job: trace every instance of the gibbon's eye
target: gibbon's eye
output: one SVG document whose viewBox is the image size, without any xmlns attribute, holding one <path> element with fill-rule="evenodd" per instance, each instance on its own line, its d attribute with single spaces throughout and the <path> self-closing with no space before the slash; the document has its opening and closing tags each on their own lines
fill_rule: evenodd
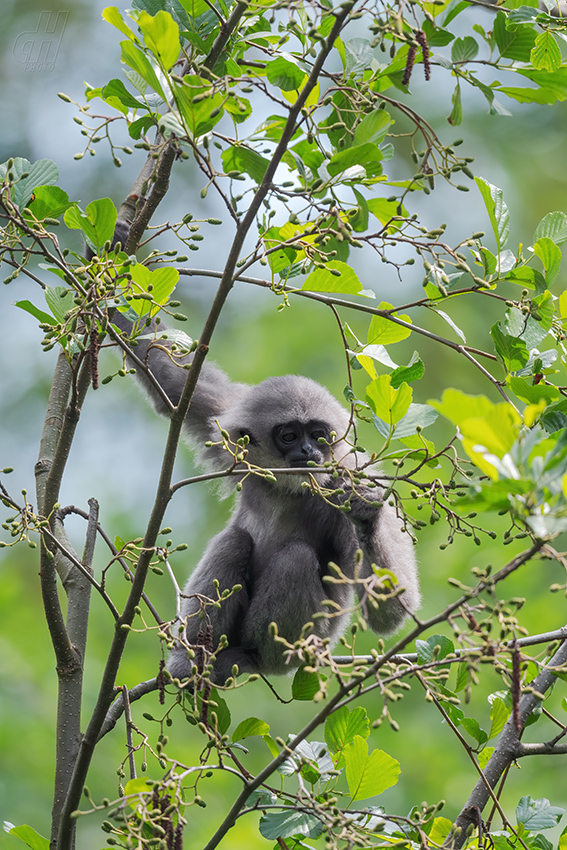
<svg viewBox="0 0 567 850">
<path fill-rule="evenodd" d="M 315 429 L 311 434 L 312 438 L 316 440 L 323 439 L 327 439 L 327 434 L 321 429 Z"/>
<path fill-rule="evenodd" d="M 297 438 L 297 434 L 296 433 L 292 431 L 287 431 L 289 432 L 285 432 L 280 435 L 280 439 L 285 443 L 290 443 L 294 442 Z"/>
</svg>

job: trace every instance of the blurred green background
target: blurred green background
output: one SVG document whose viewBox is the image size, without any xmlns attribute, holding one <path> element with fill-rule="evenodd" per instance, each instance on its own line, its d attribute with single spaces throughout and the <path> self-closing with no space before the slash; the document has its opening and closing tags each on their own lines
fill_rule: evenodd
<svg viewBox="0 0 567 850">
<path fill-rule="evenodd" d="M 94 198 L 109 196 L 119 205 L 142 164 L 142 155 L 123 156 L 123 168 L 116 170 L 102 145 L 96 158 L 72 159 L 83 146 L 72 107 L 55 96 L 60 90 L 81 101 L 84 80 L 96 86 L 119 74 L 119 34 L 100 18 L 103 2 L 47 3 L 4 1 L 0 39 L 1 163 L 11 156 L 55 159 L 61 171 L 60 185 L 83 206 Z M 24 545 L 0 553 L 0 820 L 29 824 L 48 835 L 53 770 L 56 681 L 53 654 L 41 610 L 36 553 Z M 466 95 L 463 127 L 451 128 L 443 118 L 450 112 L 450 85 L 436 80 L 430 87 L 416 79 L 413 100 L 447 143 L 463 136 L 467 154 L 476 156 L 474 171 L 503 189 L 511 212 L 512 244 L 529 241 L 539 219 L 549 210 L 567 210 L 565 155 L 566 108 L 508 105 L 514 116 L 491 119 L 479 94 Z M 94 495 L 101 504 L 101 520 L 109 534 L 127 540 L 142 533 L 150 510 L 166 432 L 166 421 L 157 419 L 131 381 L 117 379 L 87 398 L 65 480 L 61 502 L 83 507 Z M 320 381 L 340 397 L 347 380 L 338 326 L 330 311 L 298 297 L 281 313 L 272 294 L 240 283 L 233 291 L 214 339 L 211 356 L 237 380 L 254 382 L 271 374 L 304 373 Z M 42 354 L 37 323 L 12 303 L 29 297 L 42 307 L 40 288 L 21 278 L 0 290 L 0 465 L 16 468 L 6 482 L 13 494 L 34 490 L 33 470 L 56 353 Z M 477 778 L 471 764 L 417 684 L 397 708 L 398 734 L 383 725 L 370 741 L 401 761 L 402 773 L 398 785 L 380 797 L 380 803 L 402 815 L 416 802 L 446 800 L 445 816 L 455 818 Z M 431 615 L 455 596 L 446 579 L 452 575 L 467 583 L 473 566 L 502 565 L 515 550 L 485 539 L 481 548 L 464 539 L 441 553 L 444 530 L 441 524 L 425 530 L 419 542 L 424 616 Z M 167 516 L 177 542 L 188 542 L 188 551 L 174 555 L 173 564 L 181 583 L 197 561 L 208 539 L 222 527 L 231 508 L 205 486 L 180 490 Z M 525 596 L 524 623 L 534 632 L 558 628 L 567 621 L 565 598 L 548 592 L 550 583 L 565 581 L 559 565 L 545 562 L 524 567 L 507 585 L 506 596 Z M 426 375 L 415 391 L 419 403 L 438 396 L 451 383 L 469 392 L 492 393 L 473 370 L 455 354 L 413 336 L 391 350 L 398 363 L 406 363 L 417 346 L 426 364 Z M 416 206 L 428 228 L 448 221 L 448 243 L 489 226 L 478 193 L 462 194 L 443 186 Z M 309 703 L 279 704 L 262 681 L 227 695 L 234 726 L 252 713 L 269 721 L 274 736 L 298 731 L 313 711 Z M 503 799 L 508 815 L 526 792 L 567 807 L 563 760 L 539 758 L 512 768 Z M 189 162 L 175 167 L 170 196 L 157 218 L 175 220 L 190 210 L 198 218 L 226 215 L 211 193 L 202 201 L 200 176 Z M 352 258 L 366 288 L 374 288 L 379 299 L 402 305 L 420 296 L 422 272 L 418 265 L 406 269 L 402 281 L 371 256 Z M 86 672 L 85 715 L 92 707 L 112 632 L 112 623 L 103 604 L 93 597 Z M 191 847 L 199 847 L 208 839 L 239 788 L 235 780 L 214 778 L 209 792 L 201 790 L 209 808 L 192 810 Z M 120 725 L 98 748 L 88 785 L 96 799 L 117 794 L 117 769 L 127 754 Z M 160 655 L 155 633 L 132 635 L 119 681 L 130 686 L 156 674 Z M 214 281 L 184 278 L 179 287 L 191 334 L 197 336 L 215 287 Z M 170 753 L 191 760 L 198 755 L 202 739 L 178 712 L 170 732 Z M 190 257 L 195 267 L 222 268 L 223 230 L 210 228 L 212 239 Z M 256 816 L 240 820 L 226 842 L 231 847 L 264 848 L 271 845 L 257 834 Z M 457 319 L 474 346 L 488 345 L 486 317 L 463 305 Z M 148 592 L 163 617 L 173 615 L 174 596 L 167 577 L 151 576 Z M 470 713 L 489 725 L 486 695 L 501 685 L 490 671 L 474 694 Z M 80 850 L 98 850 L 104 843 L 97 816 L 80 821 Z M 47 14 L 61 35 L 44 66 L 37 40 Z M 142 711 L 160 714 L 154 694 L 133 707 L 134 719 L 156 740 L 158 729 L 142 719 Z M 258 769 L 268 755 L 262 742 L 251 741 L 250 769 Z M 176 475 L 183 478 L 194 470 L 189 452 L 181 451 Z M 110 576 L 110 590 L 123 600 L 128 585 L 116 574 Z M 82 547 L 83 521 L 71 521 L 68 527 L 79 551 Z M 117 367 L 112 353 L 103 357 L 101 376 Z M 376 644 L 373 635 L 364 635 L 357 646 L 361 653 Z M 379 713 L 378 700 L 368 697 L 365 704 L 372 719 Z M 489 14 L 478 7 L 469 13 L 488 27 Z M 17 846 L 16 840 L 0 832 L 0 848 Z M 282 695 L 289 696 L 290 680 L 274 681 Z M 365 319 L 345 317 L 364 336 Z M 554 734 L 537 726 L 530 741 Z M 148 776 L 159 776 L 159 767 L 148 757 Z M 566 285 L 564 271 L 554 288 L 559 293 Z M 105 553 L 99 547 L 96 565 L 104 565 Z"/>
</svg>

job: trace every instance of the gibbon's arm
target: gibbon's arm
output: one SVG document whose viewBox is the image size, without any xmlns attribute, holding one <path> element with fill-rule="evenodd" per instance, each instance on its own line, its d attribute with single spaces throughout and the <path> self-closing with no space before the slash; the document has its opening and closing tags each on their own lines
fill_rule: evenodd
<svg viewBox="0 0 567 850">
<path fill-rule="evenodd" d="M 186 422 L 186 429 L 195 442 L 196 447 L 201 446 L 209 439 L 219 439 L 219 433 L 214 420 L 232 406 L 246 389 L 247 385 L 231 381 L 225 373 L 214 364 L 204 363 L 191 402 Z M 157 328 L 153 322 L 149 327 L 142 326 L 141 337 L 137 339 L 133 351 L 148 367 L 174 406 L 178 404 L 187 378 L 187 365 L 192 362 L 192 355 L 177 356 L 169 353 L 172 343 L 166 339 L 152 338 Z M 168 410 L 162 399 L 144 373 L 138 369 L 137 379 L 149 397 L 158 413 L 167 416 Z M 134 326 L 132 322 L 116 310 L 110 321 L 129 337 Z M 167 333 L 168 328 L 160 324 L 159 334 Z"/>
<path fill-rule="evenodd" d="M 351 501 L 351 511 L 348 515 L 355 527 L 360 548 L 364 555 L 359 575 L 362 580 L 373 576 L 372 565 L 391 571 L 397 579 L 397 588 L 404 588 L 402 594 L 388 597 L 388 583 L 381 585 L 379 578 L 370 584 L 376 594 L 386 596 L 376 604 L 365 583 L 357 584 L 357 595 L 363 607 L 363 613 L 373 631 L 379 634 L 389 634 L 396 630 L 407 616 L 416 611 L 420 603 L 419 585 L 414 547 L 411 537 L 403 528 L 395 508 L 386 502 L 378 509 L 362 499 L 355 496 Z M 377 490 L 362 494 L 373 500 L 377 499 Z"/>
</svg>

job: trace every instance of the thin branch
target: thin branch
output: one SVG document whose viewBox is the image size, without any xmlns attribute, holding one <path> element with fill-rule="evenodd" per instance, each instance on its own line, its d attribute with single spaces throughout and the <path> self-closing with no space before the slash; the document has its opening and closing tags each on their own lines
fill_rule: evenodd
<svg viewBox="0 0 567 850">
<path fill-rule="evenodd" d="M 74 551 L 66 534 L 61 518 L 56 515 L 54 522 L 54 530 L 50 531 L 47 527 L 42 530 L 42 536 L 53 544 L 57 549 L 56 563 L 65 588 L 73 573 L 73 568 L 78 571 L 83 577 L 101 596 L 109 608 L 114 618 L 118 619 L 119 613 L 111 599 L 94 577 L 91 570 L 82 562 Z M 59 556 L 68 562 L 65 576 L 58 560 Z"/>
<path fill-rule="evenodd" d="M 514 645 L 521 647 L 538 645 L 558 640 L 564 641 L 567 637 L 567 625 L 557 630 L 508 641 L 500 645 L 507 649 L 512 649 Z M 453 653 L 443 659 L 443 664 L 459 661 L 464 657 L 483 652 L 484 647 L 471 647 L 462 649 L 455 649 Z M 377 659 L 372 656 L 333 656 L 334 661 L 340 664 L 347 664 L 374 663 Z M 404 662 L 415 663 L 419 660 L 416 652 L 390 657 L 391 661 L 398 663 Z M 499 644 L 491 641 L 487 648 L 498 648 Z"/>
<path fill-rule="evenodd" d="M 497 362 L 497 357 L 488 352 L 444 338 L 417 325 L 407 322 L 392 314 L 393 310 L 384 311 L 367 304 L 350 301 L 321 293 L 302 290 L 289 286 L 284 286 L 277 289 L 278 293 L 292 294 L 332 306 L 343 307 L 357 311 L 379 316 L 408 329 L 449 347 L 459 353 L 467 352 Z M 213 270 L 178 268 L 179 274 L 190 277 L 197 276 L 203 277 L 218 278 L 222 277 L 222 272 Z M 236 274 L 234 280 L 273 290 L 274 286 L 270 280 Z"/>
<path fill-rule="evenodd" d="M 133 575 L 127 563 L 124 558 L 118 555 L 118 550 L 101 525 L 97 523 L 96 529 L 110 550 L 116 560 L 120 565 L 131 580 Z M 59 509 L 58 514 L 62 517 L 72 513 L 87 519 L 89 518 L 88 514 L 81 509 L 72 505 Z M 158 625 L 164 622 L 146 593 L 144 591 L 142 598 Z M 93 584 L 96 588 L 98 592 L 102 593 L 105 599 L 107 598 L 105 592 L 97 582 L 93 578 Z M 118 612 L 114 608 L 117 616 Z"/>
<path fill-rule="evenodd" d="M 524 850 L 530 850 L 508 820 L 493 789 L 490 785 L 471 748 L 449 715 L 445 710 L 436 696 L 428 687 L 422 676 L 418 673 L 417 675 L 418 679 L 431 698 L 443 717 L 445 722 L 451 729 L 459 741 L 472 762 L 475 769 L 479 775 L 479 781 L 484 784 L 488 793 L 494 804 L 494 808 L 498 811 L 503 823 L 512 833 L 524 848 Z"/>
<path fill-rule="evenodd" d="M 552 742 L 545 742 L 541 743 L 519 743 L 515 754 L 515 758 L 519 758 L 534 755 L 562 755 L 567 754 L 567 744 L 563 744 L 559 745 Z"/>
<path fill-rule="evenodd" d="M 126 731 L 130 779 L 136 779 L 136 768 L 134 756 L 134 750 L 132 732 L 133 722 L 130 707 L 130 702 L 128 689 L 125 684 L 122 688 L 122 697 L 124 708 Z"/>
<path fill-rule="evenodd" d="M 113 729 L 124 712 L 124 699 L 123 692 L 122 692 L 108 710 L 99 732 L 98 740 L 102 739 L 105 735 Z M 128 690 L 128 700 L 130 704 L 136 701 L 147 694 L 157 690 L 158 686 L 157 677 L 142 682 Z"/>
</svg>

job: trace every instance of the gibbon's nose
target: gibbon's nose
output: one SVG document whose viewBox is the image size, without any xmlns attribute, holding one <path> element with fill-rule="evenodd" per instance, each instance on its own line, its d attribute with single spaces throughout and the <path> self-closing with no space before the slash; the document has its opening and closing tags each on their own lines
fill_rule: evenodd
<svg viewBox="0 0 567 850">
<path fill-rule="evenodd" d="M 289 456 L 290 465 L 297 467 L 305 466 L 308 461 L 320 462 L 321 458 L 320 454 L 306 438 Z"/>
</svg>

